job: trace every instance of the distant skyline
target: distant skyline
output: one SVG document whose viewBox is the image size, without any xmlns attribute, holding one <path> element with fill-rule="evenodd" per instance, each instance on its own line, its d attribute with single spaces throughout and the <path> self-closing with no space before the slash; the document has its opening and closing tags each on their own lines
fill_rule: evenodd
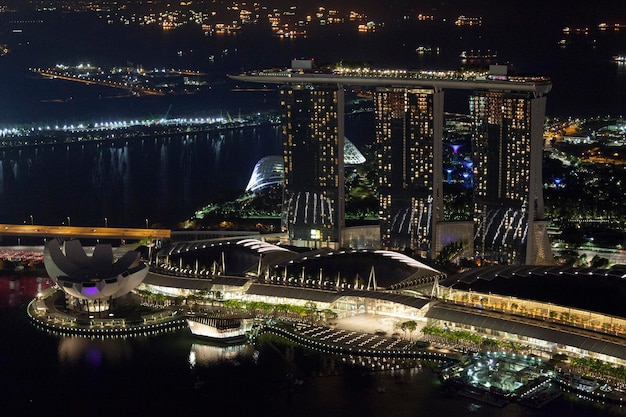
<svg viewBox="0 0 626 417">
<path fill-rule="evenodd" d="M 346 2 L 335 0 L 325 2 L 281 0 L 261 0 L 255 13 L 258 21 L 245 24 L 237 11 L 228 8 L 233 2 L 195 1 L 184 5 L 162 1 L 79 2 L 75 0 L 0 1 L 0 45 L 6 45 L 10 51 L 0 59 L 0 125 L 26 122 L 67 123 L 128 119 L 140 116 L 189 116 L 264 110 L 268 107 L 228 103 L 240 100 L 242 94 L 230 94 L 226 74 L 260 67 L 287 66 L 292 57 L 314 57 L 317 63 L 364 62 L 378 68 L 452 69 L 481 64 L 463 61 L 458 57 L 463 50 L 489 49 L 498 53 L 495 62 L 510 64 L 514 73 L 546 75 L 554 79 L 554 88 L 546 111 L 548 116 L 620 115 L 626 107 L 626 67 L 612 62 L 611 56 L 626 53 L 626 29 L 600 31 L 599 24 L 626 23 L 626 6 L 618 2 L 601 2 L 592 6 L 559 0 L 545 4 L 535 0 L 506 2 L 479 0 L 474 2 L 393 0 L 386 2 L 372 0 Z M 69 85 L 65 82 L 35 77 L 29 68 L 50 68 L 57 64 L 78 65 L 81 61 L 100 66 L 142 65 L 145 69 L 162 66 L 198 70 L 207 73 L 208 87 L 198 95 L 157 98 L 126 97 L 105 87 Z M 293 3 L 297 16 L 283 21 L 292 24 L 311 14 L 313 21 L 302 24 L 306 34 L 293 38 L 281 38 L 272 31 L 267 14 L 277 6 L 279 16 L 288 15 Z M 53 12 L 31 13 L 11 13 L 1 6 L 14 4 L 20 7 L 60 8 Z M 483 18 L 480 27 L 456 27 L 453 21 L 461 15 Z M 341 23 L 326 24 L 314 12 L 324 4 L 326 16 L 336 8 Z M 239 28 L 230 33 L 218 33 L 214 26 L 219 22 L 231 22 L 235 19 Z M 356 26 L 371 20 L 378 25 L 371 33 L 359 33 Z M 589 28 L 589 35 L 562 32 L 565 26 L 575 28 Z M 357 22 L 347 18 L 350 9 L 365 14 Z M 418 22 L 418 13 L 432 13 L 434 21 Z M 151 21 L 152 10 L 169 10 Z M 415 49 L 421 47 L 433 47 L 429 53 L 418 54 Z M 180 15 L 175 28 L 163 25 Z M 465 104 L 449 110 L 457 112 L 468 112 Z M 200 10 L 202 18 L 188 20 Z M 255 3 L 245 3 L 251 10 Z M 446 98 L 448 104 L 455 98 Z"/>
<path fill-rule="evenodd" d="M 557 19 L 569 24 L 591 24 L 598 19 L 618 20 L 626 18 L 626 6 L 621 1 L 604 0 L 593 2 L 581 2 L 561 0 L 550 1 L 532 0 L 512 0 L 508 1 L 478 0 L 471 1 L 459 0 L 429 0 L 416 2 L 412 0 L 391 0 L 387 1 L 371 0 L 348 1 L 338 0 L 268 0 L 256 2 L 262 5 L 267 4 L 282 7 L 295 6 L 302 9 L 324 6 L 328 8 L 364 10 L 382 17 L 414 13 L 435 12 L 442 15 L 469 14 L 478 14 L 490 18 L 515 19 L 519 16 L 524 19 L 534 19 L 540 21 Z M 215 7 L 220 5 L 210 1 L 195 1 L 185 6 L 163 0 L 144 1 L 132 0 L 112 2 L 103 0 L 88 3 L 91 4 L 101 4 L 109 6 L 122 5 L 139 8 L 153 7 L 158 8 L 164 7 L 184 9 L 186 7 L 190 8 Z M 76 0 L 5 0 L 0 3 L 10 9 L 22 10 L 39 7 L 63 7 L 87 4 Z M 230 2 L 219 3 L 225 5 Z"/>
</svg>

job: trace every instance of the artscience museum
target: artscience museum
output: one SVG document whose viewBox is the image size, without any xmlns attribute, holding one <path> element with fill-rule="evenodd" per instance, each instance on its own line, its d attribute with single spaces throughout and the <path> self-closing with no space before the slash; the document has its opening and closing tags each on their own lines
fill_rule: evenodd
<svg viewBox="0 0 626 417">
<path fill-rule="evenodd" d="M 140 253 L 135 251 L 128 251 L 118 259 L 114 258 L 113 250 L 110 244 L 99 244 L 94 247 L 92 255 L 87 255 L 79 240 L 69 240 L 61 244 L 58 240 L 54 239 L 47 242 L 44 251 L 44 264 L 49 277 L 65 292 L 68 306 L 90 311 L 102 311 L 108 309 L 110 300 L 121 297 L 140 285 L 148 272 L 148 266 L 140 260 Z"/>
</svg>

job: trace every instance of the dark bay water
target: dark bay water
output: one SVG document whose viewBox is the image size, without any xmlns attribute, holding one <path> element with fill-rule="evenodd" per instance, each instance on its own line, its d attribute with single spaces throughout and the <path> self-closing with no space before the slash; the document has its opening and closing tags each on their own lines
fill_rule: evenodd
<svg viewBox="0 0 626 417">
<path fill-rule="evenodd" d="M 482 27 L 456 27 L 450 22 L 417 22 L 413 20 L 392 21 L 374 33 L 358 33 L 354 23 L 310 28 L 307 38 L 281 39 L 273 37 L 267 24 L 247 25 L 238 34 L 205 36 L 198 26 L 190 25 L 171 31 L 163 31 L 156 27 L 109 25 L 88 14 L 44 13 L 22 19 L 8 14 L 0 17 L 0 41 L 8 44 L 12 51 L 0 59 L 0 126 L 31 122 L 57 124 L 168 115 L 172 117 L 208 115 L 277 109 L 276 95 L 269 93 L 235 93 L 230 91 L 235 85 L 225 75 L 251 69 L 288 66 L 293 57 L 313 57 L 317 63 L 367 63 L 377 68 L 454 69 L 473 66 L 460 60 L 459 55 L 464 50 L 489 50 L 497 52 L 498 58 L 491 63 L 509 64 L 515 73 L 548 75 L 555 84 L 548 97 L 548 116 L 583 116 L 603 114 L 622 115 L 626 106 L 626 67 L 612 61 L 612 56 L 626 53 L 626 31 L 600 30 L 595 26 L 589 26 L 588 35 L 562 33 L 567 22 L 541 15 L 539 11 L 536 19 L 513 18 L 508 21 L 486 20 Z M 147 68 L 188 68 L 205 72 L 211 88 L 200 94 L 158 97 L 124 97 L 120 90 L 41 78 L 27 69 L 53 66 L 58 63 L 76 65 L 82 62 L 104 67 L 132 65 Z M 446 110 L 466 112 L 468 106 L 464 99 L 451 92 L 446 98 Z M 425 54 L 416 53 L 417 46 L 427 46 L 439 51 Z M 565 46 L 557 44 L 562 38 L 568 42 Z M 37 23 L 17 23 L 25 20 Z"/>
<path fill-rule="evenodd" d="M 53 225 L 66 224 L 69 216 L 71 224 L 77 226 L 104 225 L 104 217 L 110 227 L 144 227 L 146 218 L 152 224 L 173 228 L 208 203 L 235 199 L 243 193 L 256 162 L 264 156 L 282 154 L 282 141 L 280 126 L 268 124 L 234 129 L 102 141 L 0 149 L 0 222 L 18 224 L 31 221 L 30 214 L 36 224 Z M 373 140 L 373 117 L 370 112 L 347 116 L 347 136 L 361 149 Z"/>
<path fill-rule="evenodd" d="M 68 215 L 73 225 L 103 225 L 106 216 L 110 227 L 130 226 L 143 227 L 146 217 L 151 224 L 156 223 L 171 227 L 192 215 L 194 211 L 209 202 L 235 198 L 242 192 L 256 162 L 263 156 L 281 153 L 279 127 L 268 125 L 230 130 L 134 138 L 120 140 L 52 145 L 0 150 L 0 218 L 3 222 L 14 223 L 30 222 L 31 213 L 37 224 L 57 225 L 67 222 Z"/>
</svg>

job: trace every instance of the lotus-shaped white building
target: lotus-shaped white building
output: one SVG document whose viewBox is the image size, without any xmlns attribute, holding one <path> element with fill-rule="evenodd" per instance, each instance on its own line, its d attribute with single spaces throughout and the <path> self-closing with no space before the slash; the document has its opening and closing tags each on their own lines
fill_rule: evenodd
<svg viewBox="0 0 626 417">
<path fill-rule="evenodd" d="M 61 246 L 58 240 L 52 239 L 46 245 L 44 251 L 44 265 L 49 276 L 63 291 L 72 296 L 84 300 L 105 300 L 119 297 L 128 293 L 142 282 L 149 270 L 148 266 L 140 261 L 140 253 L 135 251 L 129 251 L 115 262 L 112 247 L 108 244 L 100 244 L 95 246 L 92 256 L 88 256 L 78 240 L 68 240 Z"/>
</svg>

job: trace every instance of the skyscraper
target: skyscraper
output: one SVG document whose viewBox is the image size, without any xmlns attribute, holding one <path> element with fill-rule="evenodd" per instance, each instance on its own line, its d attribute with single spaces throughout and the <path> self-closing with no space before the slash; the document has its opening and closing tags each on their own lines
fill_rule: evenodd
<svg viewBox="0 0 626 417">
<path fill-rule="evenodd" d="M 344 224 L 344 92 L 342 87 L 335 85 L 292 84 L 280 87 L 280 100 L 283 137 L 283 152 L 285 172 L 285 181 L 282 223 L 290 241 L 297 241 L 304 245 L 315 245 L 338 246 Z"/>
<path fill-rule="evenodd" d="M 538 76 L 507 76 L 506 67 L 492 66 L 489 72 L 417 71 L 360 68 L 328 70 L 312 69 L 312 61 L 294 60 L 291 69 L 254 71 L 230 77 L 236 80 L 280 84 L 285 170 L 285 190 L 283 224 L 290 240 L 301 240 L 300 244 L 323 241 L 341 245 L 344 209 L 343 161 L 343 85 L 359 85 L 374 88 L 379 167 L 380 217 L 381 247 L 413 251 L 433 260 L 446 245 L 462 243 L 465 255 L 472 252 L 486 262 L 536 264 L 548 262 L 551 256 L 544 220 L 541 175 L 542 139 L 546 98 L 552 86 L 549 78 Z M 442 222 L 442 175 L 443 96 L 445 88 L 475 91 L 470 98 L 471 116 L 473 120 L 474 222 Z"/>
<path fill-rule="evenodd" d="M 441 221 L 442 199 L 441 189 L 442 185 L 441 162 L 443 106 L 443 92 L 430 89 L 393 87 L 377 89 L 374 94 L 374 103 L 376 122 L 376 136 L 378 152 L 380 234 L 382 248 L 415 251 L 426 258 L 430 256 L 436 230 L 436 222 Z"/>
<path fill-rule="evenodd" d="M 549 258 L 549 247 L 545 230 L 541 175 L 542 171 L 543 129 L 546 97 L 536 97 L 529 93 L 482 91 L 473 94 L 470 98 L 470 115 L 473 121 L 472 148 L 474 167 L 474 199 L 475 247 L 476 256 L 486 262 L 513 264 L 541 264 Z"/>
</svg>

